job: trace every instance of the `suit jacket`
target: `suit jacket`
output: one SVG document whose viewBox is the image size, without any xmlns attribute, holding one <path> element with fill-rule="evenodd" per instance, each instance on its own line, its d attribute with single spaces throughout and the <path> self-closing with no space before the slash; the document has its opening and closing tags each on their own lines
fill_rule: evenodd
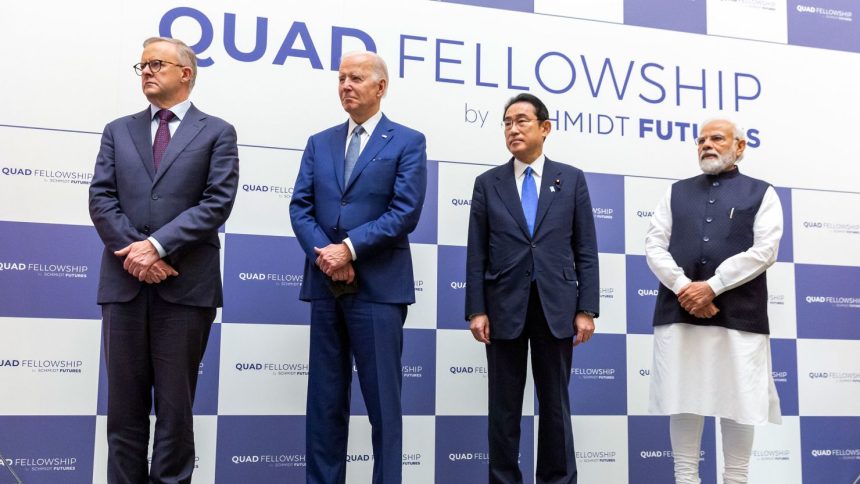
<svg viewBox="0 0 860 484">
<path fill-rule="evenodd" d="M 546 158 L 542 177 L 533 238 L 529 234 L 516 186 L 513 159 L 480 175 L 475 182 L 470 215 L 467 257 L 466 316 L 485 312 L 489 317 L 491 338 L 514 339 L 521 333 L 525 324 L 531 280 L 535 279 L 543 310 L 553 335 L 560 339 L 575 335 L 574 318 L 577 311 L 599 312 L 599 282 L 597 245 L 591 205 L 583 171 L 572 166 L 552 161 Z"/>
<path fill-rule="evenodd" d="M 409 304 L 415 302 L 413 269 L 408 235 L 416 227 L 423 205 L 426 188 L 426 143 L 424 134 L 393 122 L 383 115 L 357 161 L 350 180 L 345 185 L 343 179 L 348 122 L 323 131 L 310 137 L 303 155 L 290 206 L 292 227 L 301 246 L 307 255 L 300 297 L 304 301 L 333 297 L 327 277 L 316 265 L 314 247 L 322 248 L 331 243 L 340 243 L 348 236 L 357 255 L 354 265 L 358 281 L 357 298 L 372 302 Z"/>
<path fill-rule="evenodd" d="M 235 128 L 223 120 L 203 113 L 192 105 L 172 137 L 156 174 L 153 164 L 150 109 L 115 120 L 105 127 L 90 189 L 89 208 L 94 225 L 105 246 L 102 259 L 98 295 L 98 304 L 130 301 L 135 297 L 143 284 L 123 269 L 123 260 L 112 253 L 130 244 L 153 236 L 167 252 L 165 260 L 180 273 L 156 285 L 159 295 L 169 302 L 204 307 L 219 307 L 222 303 L 218 230 L 226 221 L 231 211 L 238 185 L 238 153 Z"/>
</svg>

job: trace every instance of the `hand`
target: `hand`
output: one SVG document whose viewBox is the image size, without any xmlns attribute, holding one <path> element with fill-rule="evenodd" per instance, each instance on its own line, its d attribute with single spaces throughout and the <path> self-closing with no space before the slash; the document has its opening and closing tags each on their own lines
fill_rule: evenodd
<svg viewBox="0 0 860 484">
<path fill-rule="evenodd" d="M 716 315 L 720 310 L 712 303 L 711 303 L 700 310 L 691 312 L 691 314 L 698 318 L 710 318 Z"/>
<path fill-rule="evenodd" d="M 330 277 L 333 277 L 334 272 L 342 268 L 348 263 L 352 261 L 352 256 L 348 246 L 343 242 L 338 244 L 331 244 L 321 249 L 314 246 L 314 250 L 317 255 L 316 263 L 323 272 Z"/>
<path fill-rule="evenodd" d="M 715 294 L 709 285 L 704 281 L 698 281 L 685 285 L 677 295 L 679 302 L 684 309 L 692 314 L 697 311 L 701 311 L 713 301 Z"/>
<path fill-rule="evenodd" d="M 149 240 L 142 240 L 131 244 L 120 250 L 115 252 L 116 257 L 126 257 L 123 266 L 126 271 L 133 276 L 141 281 L 145 280 L 145 271 L 157 261 L 161 259 L 155 248 Z"/>
<path fill-rule="evenodd" d="M 489 334 L 490 323 L 487 314 L 479 314 L 474 316 L 470 320 L 470 330 L 474 338 L 479 342 L 490 345 Z"/>
<path fill-rule="evenodd" d="M 355 279 L 355 273 L 354 268 L 351 262 L 348 262 L 345 266 L 339 269 L 334 271 L 331 276 L 333 281 L 344 281 L 348 284 L 352 284 Z"/>
<path fill-rule="evenodd" d="M 145 277 L 145 282 L 149 284 L 156 284 L 161 282 L 172 276 L 179 276 L 178 272 L 164 260 L 160 259 L 154 263 L 148 270 L 144 271 Z"/>
<path fill-rule="evenodd" d="M 591 339 L 595 330 L 595 325 L 592 317 L 582 312 L 578 312 L 575 317 L 574 324 L 576 329 L 576 333 L 573 342 L 573 346 L 576 346 L 581 343 L 584 343 Z"/>
</svg>

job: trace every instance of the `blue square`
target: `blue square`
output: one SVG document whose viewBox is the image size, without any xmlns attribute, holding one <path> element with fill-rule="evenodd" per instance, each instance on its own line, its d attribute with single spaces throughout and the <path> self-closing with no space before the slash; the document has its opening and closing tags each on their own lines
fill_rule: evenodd
<svg viewBox="0 0 860 484">
<path fill-rule="evenodd" d="M 571 381 L 568 389 L 570 394 L 572 415 L 625 415 L 627 411 L 627 380 L 626 335 L 608 334 L 596 334 L 591 340 L 574 348 Z"/>
<path fill-rule="evenodd" d="M 860 417 L 810 417 L 802 416 L 800 417 L 802 481 L 810 483 L 854 483 L 860 474 Z"/>
<path fill-rule="evenodd" d="M 788 43 L 792 45 L 798 45 L 853 52 L 860 52 L 860 23 L 856 20 L 860 11 L 856 0 L 789 0 L 787 9 L 788 33 Z"/>
<path fill-rule="evenodd" d="M 786 416 L 795 416 L 799 414 L 798 393 L 798 375 L 797 362 L 796 339 L 770 339 L 773 366 L 772 374 L 780 401 L 781 415 Z"/>
<path fill-rule="evenodd" d="M 96 302 L 101 257 L 104 246 L 93 227 L 85 226 L 7 222 L 0 222 L 0 285 L 0 317 L 99 319 L 102 312 Z"/>
<path fill-rule="evenodd" d="M 625 241 L 624 230 L 625 226 L 624 209 L 624 176 L 586 173 L 586 177 L 592 208 L 597 235 L 598 249 L 600 253 L 625 253 Z"/>
<path fill-rule="evenodd" d="M 462 416 L 446 417 L 436 417 L 435 481 L 446 483 L 472 483 L 487 482 L 489 465 L 488 421 L 486 416 Z M 519 461 L 524 483 L 534 483 L 534 417 L 523 417 L 521 423 L 520 446 L 520 457 Z"/>
<path fill-rule="evenodd" d="M 838 339 L 860 339 L 860 327 L 857 323 L 860 319 L 860 302 L 857 297 L 857 289 L 860 285 L 860 267 L 850 267 L 795 264 L 795 275 L 797 318 L 797 337 L 803 338 Z"/>
<path fill-rule="evenodd" d="M 657 293 L 660 284 L 657 278 L 653 274 L 647 264 L 645 256 L 626 255 L 626 286 L 627 332 L 634 334 L 652 334 L 654 313 Z"/>
<path fill-rule="evenodd" d="M 0 446 L 7 463 L 25 483 L 42 483 L 87 484 L 93 482 L 93 464 L 96 416 L 43 416 L 0 416 Z M 15 482 L 4 468 L 0 468 L 0 483 Z"/>
<path fill-rule="evenodd" d="M 468 5 L 510 10 L 530 13 L 534 13 L 534 0 L 439 0 L 448 3 L 456 3 Z"/>
<path fill-rule="evenodd" d="M 225 244 L 224 290 L 225 298 L 222 319 L 224 323 L 255 323 L 310 324 L 310 305 L 299 300 L 306 256 L 296 238 L 291 237 L 227 234 Z"/>
<path fill-rule="evenodd" d="M 305 416 L 218 416 L 215 476 L 216 482 L 245 483 L 286 482 L 304 482 L 306 471 L 305 438 Z"/>
<path fill-rule="evenodd" d="M 428 160 L 426 165 L 427 169 L 427 185 L 425 198 L 420 218 L 415 230 L 408 236 L 411 243 L 435 244 L 437 242 L 438 220 L 438 162 Z"/>
<path fill-rule="evenodd" d="M 792 218 L 792 202 L 791 189 L 775 187 L 775 190 L 779 198 L 783 213 L 783 233 L 780 242 L 777 261 L 784 262 L 793 262 L 793 241 Z"/>
<path fill-rule="evenodd" d="M 439 245 L 437 252 L 437 327 L 441 329 L 457 329 L 461 330 L 468 329 L 468 324 L 465 320 L 466 265 L 467 248 L 458 246 L 447 246 Z"/>
<path fill-rule="evenodd" d="M 706 0 L 664 0 L 658 1 L 624 0 L 624 24 L 685 32 L 707 34 Z"/>
</svg>

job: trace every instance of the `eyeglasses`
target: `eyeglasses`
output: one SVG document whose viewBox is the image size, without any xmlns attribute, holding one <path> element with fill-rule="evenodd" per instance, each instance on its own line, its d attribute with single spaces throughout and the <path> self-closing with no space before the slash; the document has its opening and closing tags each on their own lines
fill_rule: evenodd
<svg viewBox="0 0 860 484">
<path fill-rule="evenodd" d="M 148 66 L 151 72 L 155 73 L 159 72 L 162 68 L 164 64 L 174 65 L 180 67 L 187 67 L 182 65 L 170 62 L 157 59 L 146 62 L 142 62 L 134 65 L 133 68 L 135 72 L 138 76 L 141 76 L 145 68 Z"/>
<path fill-rule="evenodd" d="M 530 123 L 534 121 L 539 121 L 535 118 L 529 118 L 521 117 L 523 118 L 511 119 L 503 119 L 502 124 L 505 130 L 510 130 L 515 124 L 518 129 L 523 129 L 527 127 Z"/>
<path fill-rule="evenodd" d="M 712 135 L 708 137 L 703 136 L 698 138 L 694 140 L 697 145 L 701 147 L 705 142 L 709 140 L 713 144 L 720 144 L 724 143 L 727 139 L 726 137 L 720 134 L 715 134 L 717 135 Z"/>
</svg>

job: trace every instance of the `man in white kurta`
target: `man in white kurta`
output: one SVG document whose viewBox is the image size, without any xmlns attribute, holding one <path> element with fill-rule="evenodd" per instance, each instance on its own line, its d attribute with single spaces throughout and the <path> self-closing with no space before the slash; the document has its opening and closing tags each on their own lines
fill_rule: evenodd
<svg viewBox="0 0 860 484">
<path fill-rule="evenodd" d="M 699 483 L 698 466 L 704 416 L 720 417 L 725 467 L 723 475 L 725 484 L 746 483 L 755 425 L 781 422 L 779 402 L 771 372 L 765 271 L 776 260 L 782 229 L 782 209 L 774 188 L 765 182 L 740 174 L 736 164 L 742 158 L 746 143 L 743 131 L 726 119 L 705 122 L 697 139 L 699 164 L 704 174 L 674 183 L 655 209 L 646 238 L 647 263 L 661 283 L 655 310 L 654 351 L 650 398 L 650 413 L 670 416 L 670 432 L 675 462 L 675 483 Z"/>
</svg>

